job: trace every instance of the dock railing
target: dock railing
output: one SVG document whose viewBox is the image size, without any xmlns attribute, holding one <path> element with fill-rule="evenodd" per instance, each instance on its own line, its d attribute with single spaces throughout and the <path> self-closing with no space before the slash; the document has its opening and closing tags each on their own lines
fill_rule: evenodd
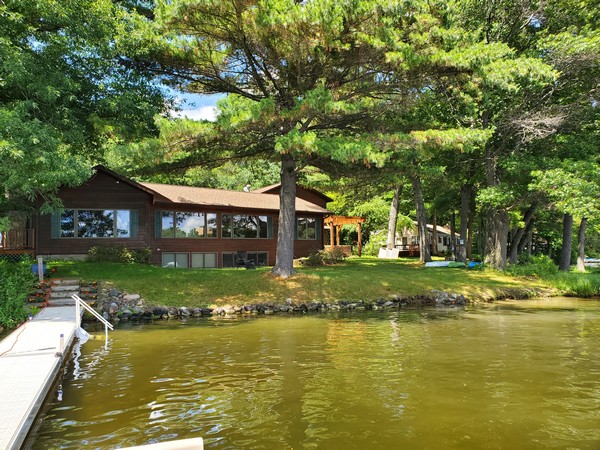
<svg viewBox="0 0 600 450">
<path fill-rule="evenodd" d="M 82 307 L 91 314 L 102 323 L 104 324 L 105 328 L 105 350 L 108 346 L 108 329 L 113 330 L 114 328 L 112 324 L 90 306 L 76 294 L 73 294 L 72 297 L 75 301 L 76 311 L 76 324 L 78 329 L 81 328 L 81 307 Z"/>
</svg>

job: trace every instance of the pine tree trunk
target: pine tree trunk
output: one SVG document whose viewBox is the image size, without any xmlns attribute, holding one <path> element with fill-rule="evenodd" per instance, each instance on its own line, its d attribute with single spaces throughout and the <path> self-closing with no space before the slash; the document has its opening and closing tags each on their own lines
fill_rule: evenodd
<svg viewBox="0 0 600 450">
<path fill-rule="evenodd" d="M 468 229 L 466 245 L 466 253 L 467 259 L 471 259 L 472 255 L 472 250 L 474 234 L 474 227 L 475 213 L 474 211 L 475 207 L 471 206 L 469 210 L 468 221 Z M 474 195 L 472 195 L 472 199 L 471 204 L 474 205 Z"/>
<path fill-rule="evenodd" d="M 532 256 L 533 236 L 533 227 L 531 227 L 527 232 L 526 246 L 527 248 L 527 256 L 530 257 Z"/>
<path fill-rule="evenodd" d="M 525 236 L 519 244 L 518 253 L 521 254 L 527 247 L 527 255 L 530 256 L 532 252 L 531 249 L 533 235 L 533 231 L 535 220 L 532 218 L 527 224 L 525 230 Z"/>
<path fill-rule="evenodd" d="M 495 208 L 488 211 L 487 236 L 485 253 L 485 263 L 497 269 L 502 270 L 506 267 L 507 255 L 508 223 L 508 213 L 504 210 L 499 208 Z"/>
<path fill-rule="evenodd" d="M 402 190 L 403 184 L 398 184 L 394 190 L 394 194 L 390 208 L 389 218 L 388 225 L 388 232 L 386 244 L 386 249 L 394 249 L 395 245 L 396 233 L 398 214 L 399 197 Z"/>
<path fill-rule="evenodd" d="M 524 238 L 527 229 L 534 215 L 537 206 L 532 205 L 526 212 L 524 216 L 525 227 L 519 227 L 515 232 L 513 237 L 511 241 L 510 249 L 510 253 L 509 260 L 511 264 L 518 264 L 518 255 L 521 248 L 521 242 Z"/>
<path fill-rule="evenodd" d="M 281 175 L 280 208 L 277 240 L 276 255 L 276 261 L 271 273 L 276 276 L 287 278 L 295 274 L 293 266 L 294 252 L 295 211 L 296 189 L 296 180 L 295 161 L 292 155 L 284 153 L 281 157 Z"/>
<path fill-rule="evenodd" d="M 411 178 L 414 198 L 417 214 L 418 229 L 419 235 L 420 257 L 420 261 L 424 263 L 431 261 L 431 257 L 429 243 L 427 228 L 427 216 L 424 203 L 420 176 L 416 175 Z"/>
<path fill-rule="evenodd" d="M 578 232 L 578 246 L 577 269 L 578 271 L 585 272 L 585 233 L 587 222 L 587 218 L 583 217 L 581 221 Z"/>
<path fill-rule="evenodd" d="M 432 226 L 433 224 L 432 234 L 431 253 L 434 257 L 438 255 L 438 250 L 437 221 L 437 216 L 435 212 L 433 214 Z"/>
<path fill-rule="evenodd" d="M 505 209 L 497 207 L 490 207 L 487 212 L 487 227 L 485 253 L 485 263 L 497 269 L 502 270 L 506 267 L 507 253 L 508 230 L 509 226 L 508 214 Z M 488 186 L 497 186 L 499 182 L 497 171 L 497 156 L 489 144 L 486 148 L 485 166 L 486 174 L 486 182 Z"/>
<path fill-rule="evenodd" d="M 571 252 L 572 242 L 572 238 L 573 216 L 569 214 L 564 214 L 563 219 L 563 240 L 561 249 L 561 253 L 559 261 L 559 270 L 567 272 L 570 270 Z"/>
<path fill-rule="evenodd" d="M 456 232 L 456 215 L 454 211 L 451 213 L 450 228 L 450 247 L 451 257 L 452 261 L 456 261 L 456 240 L 455 236 Z"/>
<path fill-rule="evenodd" d="M 460 239 L 463 243 L 459 247 L 457 254 L 457 261 L 466 262 L 467 258 L 467 248 L 469 240 L 468 234 L 469 226 L 469 213 L 471 201 L 471 186 L 467 185 L 462 185 L 460 193 L 461 202 L 460 207 Z"/>
</svg>

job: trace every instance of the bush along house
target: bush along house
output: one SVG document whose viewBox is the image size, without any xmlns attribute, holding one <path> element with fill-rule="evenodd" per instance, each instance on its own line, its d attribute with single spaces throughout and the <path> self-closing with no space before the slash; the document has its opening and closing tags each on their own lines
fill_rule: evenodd
<svg viewBox="0 0 600 450">
<path fill-rule="evenodd" d="M 58 194 L 65 208 L 59 213 L 34 217 L 35 235 L 35 253 L 39 256 L 56 259 L 63 258 L 84 257 L 93 246 L 122 246 L 131 249 L 150 249 L 150 262 L 164 267 L 191 268 L 235 267 L 246 262 L 259 266 L 275 264 L 275 258 L 279 209 L 279 185 L 271 186 L 252 192 L 244 192 L 150 183 L 139 183 L 124 177 L 102 166 L 96 166 L 94 175 L 82 186 L 61 188 Z M 323 218 L 329 213 L 325 204 L 332 199 L 314 190 L 298 187 L 296 202 L 295 257 L 304 257 L 323 248 Z"/>
</svg>

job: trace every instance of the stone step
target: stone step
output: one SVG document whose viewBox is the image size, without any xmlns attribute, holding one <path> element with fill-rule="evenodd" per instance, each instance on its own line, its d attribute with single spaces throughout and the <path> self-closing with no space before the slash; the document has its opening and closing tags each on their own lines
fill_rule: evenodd
<svg viewBox="0 0 600 450">
<path fill-rule="evenodd" d="M 52 292 L 79 292 L 79 285 L 57 285 L 52 287 Z"/>
<path fill-rule="evenodd" d="M 53 285 L 78 285 L 80 284 L 80 280 L 76 279 L 57 279 L 52 281 Z"/>
<path fill-rule="evenodd" d="M 70 298 L 72 297 L 70 296 L 74 293 L 78 294 L 78 291 L 72 292 L 74 291 L 71 291 L 67 292 L 51 292 L 49 298 L 51 299 Z"/>
<path fill-rule="evenodd" d="M 71 299 L 63 298 L 59 299 L 51 299 L 47 302 L 49 307 L 56 306 L 75 306 L 75 300 Z"/>
<path fill-rule="evenodd" d="M 48 307 L 57 306 L 75 306 L 75 300 L 71 299 L 52 299 L 48 300 L 47 305 Z M 91 306 L 89 301 L 85 301 L 86 303 L 87 304 Z"/>
</svg>

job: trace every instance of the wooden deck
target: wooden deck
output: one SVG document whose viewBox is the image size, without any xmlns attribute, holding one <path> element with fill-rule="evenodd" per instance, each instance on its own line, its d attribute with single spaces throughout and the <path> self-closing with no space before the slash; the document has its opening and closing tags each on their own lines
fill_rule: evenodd
<svg viewBox="0 0 600 450">
<path fill-rule="evenodd" d="M 8 257 L 17 257 L 21 255 L 29 255 L 33 257 L 35 256 L 35 229 L 21 229 L 17 230 L 13 230 L 0 232 L 0 256 L 5 255 Z"/>
<path fill-rule="evenodd" d="M 419 257 L 420 255 L 420 246 L 417 244 L 400 244 L 395 246 L 399 251 L 399 257 Z"/>
</svg>

